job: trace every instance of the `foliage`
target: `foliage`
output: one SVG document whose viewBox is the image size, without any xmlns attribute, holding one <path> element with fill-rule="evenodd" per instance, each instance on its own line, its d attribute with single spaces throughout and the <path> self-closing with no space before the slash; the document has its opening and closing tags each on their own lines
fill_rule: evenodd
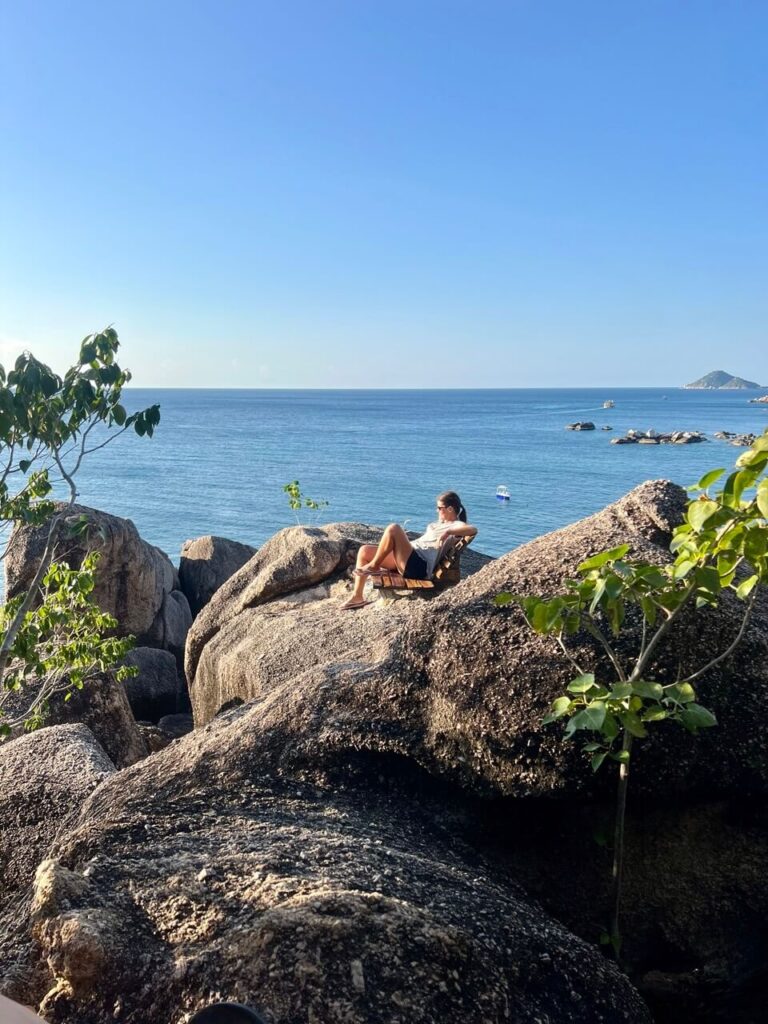
<svg viewBox="0 0 768 1024">
<path fill-rule="evenodd" d="M 759 585 L 768 581 L 768 430 L 739 459 L 721 489 L 710 495 L 710 490 L 727 471 L 721 468 L 706 474 L 692 490 L 700 495 L 688 503 L 684 522 L 674 530 L 670 547 L 672 562 L 662 566 L 628 559 L 628 544 L 595 555 L 578 566 L 579 578 L 565 582 L 565 593 L 549 599 L 508 594 L 498 595 L 497 604 L 518 603 L 535 632 L 554 637 L 577 675 L 554 701 L 543 723 L 566 720 L 565 738 L 586 735 L 584 746 L 594 772 L 608 760 L 619 763 L 619 779 L 614 847 L 613 918 L 605 939 L 618 952 L 620 944 L 619 917 L 625 803 L 633 741 L 645 739 L 650 729 L 662 722 L 675 722 L 692 733 L 716 725 L 715 715 L 698 702 L 693 683 L 733 653 L 745 634 Z M 686 607 L 716 607 L 724 592 L 729 592 L 745 603 L 740 625 L 731 643 L 722 652 L 705 652 L 699 666 L 674 681 L 658 681 L 650 674 L 659 643 L 672 630 Z M 586 630 L 606 655 L 612 670 L 600 679 L 580 666 L 569 650 L 565 638 Z M 638 647 L 627 657 L 617 643 L 629 624 L 640 622 Z"/>
<path fill-rule="evenodd" d="M 5 559 L 18 527 L 48 525 L 44 549 L 28 589 L 0 608 L 0 736 L 23 723 L 28 729 L 39 725 L 51 696 L 81 688 L 89 676 L 121 662 L 132 641 L 105 636 L 117 623 L 93 602 L 97 556 L 91 552 L 76 570 L 57 560 L 63 544 L 87 531 L 87 518 L 71 514 L 77 495 L 75 479 L 85 457 L 132 429 L 137 435 L 151 437 L 161 416 L 157 404 L 129 416 L 120 400 L 131 375 L 114 360 L 120 344 L 114 328 L 84 338 L 77 362 L 61 377 L 29 353 L 22 353 L 9 373 L 0 365 L 0 559 Z M 67 499 L 57 506 L 54 493 L 67 494 Z M 118 675 L 131 674 L 129 669 L 120 669 Z"/>
<path fill-rule="evenodd" d="M 328 506 L 329 502 L 325 500 L 315 500 L 301 493 L 299 480 L 293 480 L 283 486 L 283 490 L 288 496 L 289 506 L 296 516 L 297 523 L 300 521 L 299 513 L 303 507 L 315 513 L 319 513 L 321 509 Z"/>
</svg>

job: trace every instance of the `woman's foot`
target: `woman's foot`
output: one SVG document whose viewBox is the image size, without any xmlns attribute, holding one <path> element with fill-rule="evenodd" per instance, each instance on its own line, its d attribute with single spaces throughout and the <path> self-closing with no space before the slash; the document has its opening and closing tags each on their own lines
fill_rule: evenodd
<svg viewBox="0 0 768 1024">
<path fill-rule="evenodd" d="M 358 599 L 353 597 L 349 599 L 341 605 L 341 610 L 353 610 L 364 607 L 371 604 L 371 601 L 363 599 Z"/>
</svg>

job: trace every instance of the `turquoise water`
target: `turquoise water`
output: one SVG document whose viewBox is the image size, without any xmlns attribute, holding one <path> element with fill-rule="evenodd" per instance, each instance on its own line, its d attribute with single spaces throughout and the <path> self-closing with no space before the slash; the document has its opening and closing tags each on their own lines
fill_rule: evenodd
<svg viewBox="0 0 768 1024">
<path fill-rule="evenodd" d="M 666 478 L 690 486 L 712 467 L 732 465 L 740 450 L 718 441 L 684 446 L 611 446 L 610 439 L 630 429 L 762 432 L 768 425 L 768 407 L 747 402 L 760 392 L 703 392 L 672 389 L 412 391 L 129 390 L 126 405 L 133 409 L 160 401 L 163 420 L 151 441 L 126 435 L 110 447 L 92 455 L 78 478 L 81 502 L 133 519 L 144 538 L 166 550 L 175 562 L 183 540 L 209 532 L 258 545 L 278 529 L 296 522 L 281 485 L 297 477 L 305 494 L 331 503 L 318 517 L 304 513 L 304 523 L 350 520 L 382 524 L 394 520 L 420 531 L 434 516 L 435 494 L 448 488 L 459 491 L 480 534 L 476 547 L 496 556 L 538 535 L 592 513 L 645 479 Z M 613 433 L 565 431 L 566 423 L 585 419 L 614 426 Z M 501 504 L 494 495 L 499 484 L 509 486 L 513 500 Z M 602 409 L 603 400 L 614 399 L 615 409 Z"/>
</svg>

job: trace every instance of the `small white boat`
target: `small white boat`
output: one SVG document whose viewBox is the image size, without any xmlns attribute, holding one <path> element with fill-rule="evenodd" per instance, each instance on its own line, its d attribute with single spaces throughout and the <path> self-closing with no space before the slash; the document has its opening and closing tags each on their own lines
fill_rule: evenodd
<svg viewBox="0 0 768 1024">
<path fill-rule="evenodd" d="M 511 500 L 511 495 L 507 487 L 501 484 L 497 489 L 496 494 L 497 499 L 501 501 L 507 501 Z"/>
<path fill-rule="evenodd" d="M 603 408 L 611 408 L 615 407 L 615 403 L 614 401 L 609 399 L 603 402 Z"/>
</svg>

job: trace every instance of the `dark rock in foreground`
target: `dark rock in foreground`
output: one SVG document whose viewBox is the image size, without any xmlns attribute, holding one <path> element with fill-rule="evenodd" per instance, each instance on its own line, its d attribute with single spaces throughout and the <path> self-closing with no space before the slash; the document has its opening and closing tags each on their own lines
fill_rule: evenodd
<svg viewBox="0 0 768 1024">
<path fill-rule="evenodd" d="M 220 997 L 248 1002 L 278 1024 L 444 1024 L 448 1021 L 648 1022 L 648 1012 L 625 978 L 596 950 L 569 934 L 424 813 L 403 794 L 344 794 L 284 774 L 280 767 L 281 736 L 254 728 L 253 712 L 238 711 L 165 750 L 101 787 L 86 805 L 76 826 L 37 873 L 34 901 L 34 931 L 50 974 L 50 990 L 40 1009 L 51 1024 L 111 1024 L 116 1018 L 129 1023 L 176 1024 L 182 1014 Z"/>
</svg>

